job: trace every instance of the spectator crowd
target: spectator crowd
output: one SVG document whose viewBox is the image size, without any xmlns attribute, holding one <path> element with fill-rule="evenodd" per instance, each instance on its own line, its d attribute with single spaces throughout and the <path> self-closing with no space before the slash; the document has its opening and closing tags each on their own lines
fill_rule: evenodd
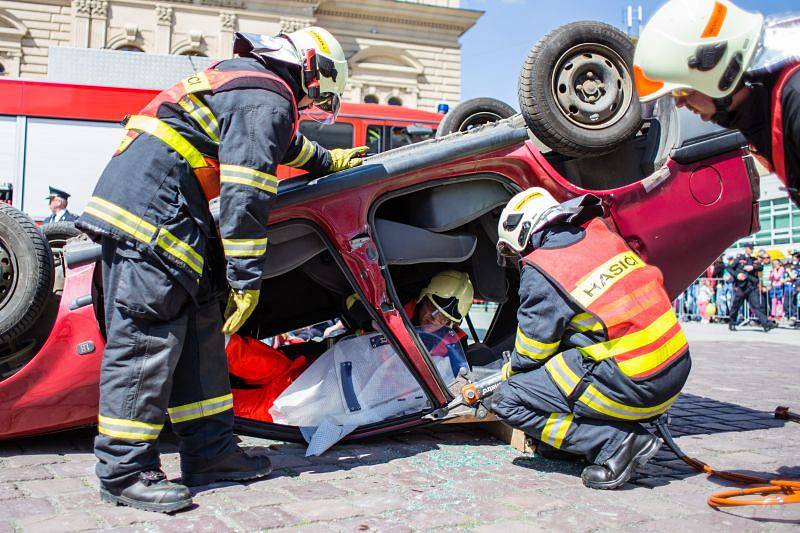
<svg viewBox="0 0 800 533">
<path fill-rule="evenodd" d="M 764 249 L 754 254 L 752 246 L 746 246 L 742 254 L 721 256 L 708 268 L 704 274 L 674 301 L 675 309 L 680 318 L 687 321 L 726 322 L 732 329 L 751 320 L 769 329 L 779 324 L 800 327 L 800 252 L 795 251 L 783 258 L 774 258 Z"/>
</svg>

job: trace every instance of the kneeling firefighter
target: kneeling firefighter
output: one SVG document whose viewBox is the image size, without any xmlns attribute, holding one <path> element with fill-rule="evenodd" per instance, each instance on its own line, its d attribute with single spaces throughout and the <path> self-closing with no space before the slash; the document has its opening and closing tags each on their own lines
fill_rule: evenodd
<svg viewBox="0 0 800 533">
<path fill-rule="evenodd" d="M 267 245 L 267 220 L 277 192 L 276 167 L 281 162 L 319 175 L 358 165 L 364 148 L 328 151 L 298 134 L 298 109 L 310 108 L 311 117 L 335 118 L 347 78 L 347 66 L 340 43 L 324 29 L 311 27 L 275 38 L 237 33 L 233 50 L 239 57 L 217 63 L 160 93 L 139 114 L 125 119 L 126 135 L 104 172 L 77 225 L 101 243 L 107 341 L 101 366 L 99 432 L 95 444 L 102 500 L 153 511 L 171 512 L 191 505 L 188 487 L 223 480 L 253 479 L 270 473 L 269 458 L 246 453 L 237 447 L 232 437 L 233 409 L 222 331 L 233 334 L 246 320 L 258 303 Z M 167 414 L 179 439 L 183 486 L 165 480 L 155 446 Z M 210 199 L 220 196 L 219 230 L 208 207 Z M 224 324 L 219 300 L 230 289 Z"/>
<path fill-rule="evenodd" d="M 588 194 L 559 205 L 546 190 L 534 187 L 513 197 L 500 217 L 498 249 L 502 256 L 521 260 L 520 302 L 515 348 L 503 369 L 504 380 L 492 397 L 490 408 L 505 422 L 540 440 L 553 454 L 582 456 L 592 463 L 583 470 L 582 479 L 587 488 L 614 489 L 627 482 L 635 468 L 644 465 L 659 449 L 661 440 L 644 429 L 641 422 L 663 414 L 677 398 L 689 374 L 691 364 L 687 342 L 664 289 L 662 274 L 656 267 L 647 265 L 601 217 L 603 210 L 598 198 Z"/>
</svg>

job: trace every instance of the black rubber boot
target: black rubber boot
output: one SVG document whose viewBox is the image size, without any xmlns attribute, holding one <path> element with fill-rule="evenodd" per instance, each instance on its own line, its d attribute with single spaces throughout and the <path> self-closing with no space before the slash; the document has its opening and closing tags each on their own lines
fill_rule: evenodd
<svg viewBox="0 0 800 533">
<path fill-rule="evenodd" d="M 658 452 L 662 441 L 656 436 L 647 433 L 645 434 L 631 434 L 625 439 L 613 456 L 602 465 L 588 465 L 582 472 L 582 478 L 584 485 L 590 488 L 608 490 L 617 488 L 629 480 L 635 468 L 643 466 Z"/>
<path fill-rule="evenodd" d="M 536 445 L 535 450 L 537 454 L 544 458 L 549 460 L 572 461 L 584 460 L 583 456 L 567 452 L 554 447 L 544 442 L 536 441 Z"/>
<path fill-rule="evenodd" d="M 168 481 L 165 474 L 160 471 L 147 471 L 139 474 L 138 481 L 122 489 L 117 490 L 101 487 L 100 492 L 101 501 L 128 506 L 147 511 L 169 513 L 183 509 L 192 505 L 192 500 L 190 492 L 186 486 Z"/>
<path fill-rule="evenodd" d="M 237 446 L 232 452 L 224 456 L 219 460 L 200 469 L 189 469 L 182 466 L 182 480 L 185 485 L 190 486 L 207 485 L 219 481 L 240 481 L 260 478 L 269 475 L 272 471 L 270 459 L 265 454 L 249 453 Z"/>
<path fill-rule="evenodd" d="M 735 323 L 734 322 L 730 322 L 728 325 L 728 329 L 731 331 L 737 331 L 737 328 Z"/>
<path fill-rule="evenodd" d="M 769 320 L 762 326 L 765 333 L 779 326 L 778 325 L 777 322 L 773 320 Z"/>
</svg>

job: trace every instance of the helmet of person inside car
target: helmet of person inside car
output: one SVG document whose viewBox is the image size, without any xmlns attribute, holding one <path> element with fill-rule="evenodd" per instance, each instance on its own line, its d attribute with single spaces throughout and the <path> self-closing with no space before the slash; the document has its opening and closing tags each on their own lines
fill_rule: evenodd
<svg viewBox="0 0 800 533">
<path fill-rule="evenodd" d="M 461 322 L 471 308 L 474 294 L 473 286 L 467 273 L 454 270 L 445 270 L 435 275 L 421 292 L 417 300 L 419 302 L 427 298 L 437 310 L 450 320 L 457 324 Z"/>
</svg>

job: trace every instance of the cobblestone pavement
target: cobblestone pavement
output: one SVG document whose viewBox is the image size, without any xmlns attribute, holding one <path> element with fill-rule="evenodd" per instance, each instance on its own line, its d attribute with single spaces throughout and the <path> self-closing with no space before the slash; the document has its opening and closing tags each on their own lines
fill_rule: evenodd
<svg viewBox="0 0 800 533">
<path fill-rule="evenodd" d="M 581 465 L 522 455 L 472 426 L 447 426 L 337 447 L 321 458 L 306 459 L 299 445 L 245 438 L 245 444 L 269 447 L 276 471 L 269 479 L 248 484 L 221 484 L 201 489 L 195 496 L 196 507 L 171 517 L 102 504 L 97 495 L 90 431 L 85 430 L 0 444 L 0 533 L 15 531 L 73 531 L 99 529 L 122 531 L 244 531 L 285 528 L 318 531 L 395 531 L 464 529 L 478 531 L 569 531 L 614 530 L 661 531 L 733 530 L 737 531 L 797 529 L 800 519 L 800 505 L 713 511 L 704 503 L 708 493 L 731 484 L 711 481 L 690 471 L 666 449 L 620 491 L 591 491 L 580 484 Z M 688 452 L 717 467 L 800 478 L 797 444 L 800 440 L 800 425 L 773 420 L 771 413 L 776 405 L 789 405 L 800 411 L 800 350 L 793 336 L 781 344 L 763 341 L 784 339 L 764 335 L 761 342 L 744 342 L 718 329 L 718 338 L 692 343 L 694 368 L 684 395 L 672 411 L 672 427 L 680 445 Z M 174 448 L 165 449 L 165 469 L 172 478 L 179 475 Z"/>
</svg>

